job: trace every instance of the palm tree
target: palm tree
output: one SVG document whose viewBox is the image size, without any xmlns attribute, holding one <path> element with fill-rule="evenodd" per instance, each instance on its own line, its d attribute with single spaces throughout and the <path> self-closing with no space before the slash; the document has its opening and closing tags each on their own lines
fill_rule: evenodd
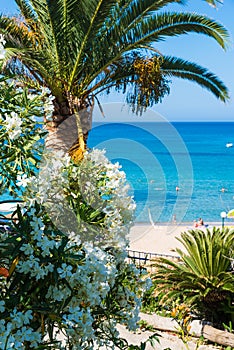
<svg viewBox="0 0 234 350">
<path fill-rule="evenodd" d="M 167 303 L 174 301 L 184 301 L 193 307 L 193 311 L 199 312 L 200 316 L 205 316 L 207 320 L 226 322 L 233 312 L 234 284 L 234 278 L 231 261 L 233 257 L 234 239 L 234 230 L 230 229 L 221 230 L 214 227 L 212 231 L 192 230 L 181 234 L 181 238 L 178 239 L 184 247 L 183 251 L 179 249 L 176 250 L 180 257 L 180 261 L 177 263 L 167 259 L 162 258 L 155 264 L 157 271 L 153 277 L 152 277 L 156 284 L 156 290 L 158 293 L 162 292 L 163 296 L 161 301 Z"/>
<path fill-rule="evenodd" d="M 48 145 L 60 148 L 73 154 L 77 147 L 71 147 L 73 142 L 79 139 L 80 149 L 81 157 L 85 146 L 85 142 L 91 125 L 92 109 L 96 100 L 99 105 L 98 95 L 103 92 L 109 93 L 113 88 L 119 91 L 126 92 L 127 101 L 139 111 L 162 100 L 163 96 L 169 93 L 169 77 L 174 76 L 193 81 L 212 92 L 216 97 L 223 101 L 228 99 L 227 87 L 215 75 L 199 65 L 174 57 L 164 56 L 155 49 L 155 43 L 170 37 L 193 32 L 203 34 L 214 39 L 223 49 L 227 44 L 228 34 L 225 28 L 213 20 L 199 14 L 162 12 L 162 8 L 173 2 L 183 3 L 183 0 L 135 0 L 15 0 L 20 10 L 20 18 L 0 16 L 0 33 L 4 34 L 6 55 L 3 67 L 9 71 L 24 77 L 24 81 L 30 81 L 50 89 L 54 97 L 54 112 L 52 120 L 44 119 L 49 132 Z M 70 141 L 71 133 L 76 130 Z"/>
</svg>

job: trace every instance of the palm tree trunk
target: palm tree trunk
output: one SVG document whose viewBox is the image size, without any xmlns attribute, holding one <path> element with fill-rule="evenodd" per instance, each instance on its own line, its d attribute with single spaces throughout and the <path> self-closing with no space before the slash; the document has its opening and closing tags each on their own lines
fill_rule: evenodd
<svg viewBox="0 0 234 350">
<path fill-rule="evenodd" d="M 76 158 L 82 158 L 84 152 L 86 148 L 88 134 L 92 127 L 92 118 L 94 103 L 89 101 L 89 103 L 85 103 L 85 105 L 80 103 L 76 103 L 73 108 L 69 108 L 67 103 L 57 104 L 59 103 L 55 102 L 55 110 L 52 122 L 44 119 L 45 123 L 45 127 L 48 132 L 45 143 L 47 148 L 55 152 L 59 152 L 65 155 L 66 153 L 70 155 L 75 160 L 81 160 Z"/>
</svg>

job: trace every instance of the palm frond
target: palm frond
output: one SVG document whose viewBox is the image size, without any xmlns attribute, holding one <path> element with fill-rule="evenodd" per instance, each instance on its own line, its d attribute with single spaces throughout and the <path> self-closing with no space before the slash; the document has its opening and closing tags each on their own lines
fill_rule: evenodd
<svg viewBox="0 0 234 350">
<path fill-rule="evenodd" d="M 220 46 L 224 49 L 228 44 L 228 38 L 229 38 L 227 30 L 220 24 L 213 20 L 205 16 L 192 13 L 180 13 L 164 12 L 166 13 L 158 14 L 145 18 L 135 27 L 128 31 L 123 30 L 122 42 L 131 49 L 136 45 L 151 42 L 156 42 L 164 40 L 168 36 L 172 37 L 184 34 L 193 33 L 203 34 L 215 39 Z"/>
<path fill-rule="evenodd" d="M 59 54 L 58 43 L 59 43 L 56 36 L 58 32 L 58 28 L 56 28 L 56 25 L 55 18 L 57 18 L 56 14 L 52 17 L 49 6 L 49 2 L 45 0 L 32 0 L 31 5 L 33 9 L 37 16 L 38 27 L 39 26 L 40 27 L 42 35 L 41 40 L 43 40 L 43 43 L 44 51 L 47 47 L 47 53 L 50 49 L 51 55 L 56 63 L 59 73 L 61 72 L 61 64 Z M 60 7 L 56 6 L 55 9 Z M 62 30 L 62 26 L 60 29 Z"/>
<path fill-rule="evenodd" d="M 15 1 L 17 5 L 20 10 L 20 14 L 22 15 L 25 20 L 26 24 L 29 20 L 30 23 L 32 20 L 36 21 L 37 19 L 37 18 L 33 9 L 30 3 L 26 0 L 15 0 Z"/>
<path fill-rule="evenodd" d="M 173 76 L 192 81 L 196 83 L 210 91 L 218 98 L 222 101 L 226 102 L 229 98 L 228 90 L 224 83 L 213 73 L 209 71 L 209 70 L 194 63 L 186 61 L 182 59 L 174 57 L 167 56 L 163 56 L 162 65 L 161 63 L 161 68 L 163 72 L 166 76 Z"/>
<path fill-rule="evenodd" d="M 133 28 L 145 18 L 152 16 L 155 12 L 168 5 L 175 2 L 180 4 L 184 4 L 186 2 L 183 0 L 161 0 L 157 1 L 153 0 L 149 0 L 145 1 L 139 0 L 132 1 L 132 0 L 124 1 L 120 4 L 117 1 L 112 13 L 112 21 L 108 17 L 108 28 L 112 28 L 114 25 L 114 30 L 118 28 L 124 28 L 125 32 Z M 100 32 L 101 37 L 104 33 Z"/>
<path fill-rule="evenodd" d="M 182 299 L 185 298 L 187 303 L 192 303 L 196 308 L 205 311 L 214 308 L 213 313 L 215 313 L 218 304 L 222 313 L 226 310 L 229 299 L 234 297 L 234 276 L 230 268 L 231 265 L 230 258 L 232 254 L 234 243 L 234 231 L 229 229 L 221 230 L 214 228 L 213 230 L 204 232 L 200 230 L 193 230 L 182 233 L 178 239 L 186 249 L 182 250 L 177 249 L 177 253 L 179 253 L 181 258 L 181 262 L 176 263 L 162 257 L 156 264 L 157 272 L 152 279 L 156 282 L 158 292 L 164 292 L 163 302 L 170 300 Z"/>
<path fill-rule="evenodd" d="M 127 32 L 125 26 L 118 25 L 118 20 L 113 27 L 107 29 L 98 40 L 92 40 L 92 54 L 86 57 L 86 65 L 92 69 L 94 60 L 99 63 L 96 70 L 98 75 L 104 67 L 105 68 L 115 61 L 119 59 L 128 52 L 146 47 L 151 48 L 153 42 L 164 40 L 167 36 L 171 36 L 183 34 L 191 32 L 201 33 L 212 37 L 224 48 L 227 42 L 228 34 L 225 28 L 214 21 L 210 20 L 205 17 L 192 14 L 174 14 L 167 13 L 153 17 L 150 16 L 137 25 L 132 29 Z M 115 46 L 111 44 L 115 42 Z"/>
<path fill-rule="evenodd" d="M 74 62 L 73 67 L 68 83 L 68 87 L 70 90 L 75 80 L 77 75 L 77 71 L 79 70 L 79 66 L 83 65 L 83 61 L 82 59 L 84 55 L 86 48 L 93 47 L 89 45 L 91 40 L 89 39 L 95 37 L 96 33 L 100 30 L 100 26 L 103 26 L 103 19 L 106 14 L 110 12 L 112 7 L 115 5 L 116 1 L 110 0 L 112 1 L 104 0 L 97 0 L 93 2 L 88 0 L 89 9 L 89 13 L 90 17 L 86 31 L 78 51 Z"/>
<path fill-rule="evenodd" d="M 90 92 L 96 94 L 104 90 L 109 91 L 113 86 L 126 92 L 128 83 L 133 94 L 128 95 L 128 101 L 133 101 L 137 95 L 139 96 L 138 104 L 150 105 L 159 101 L 154 94 L 155 89 L 151 89 L 152 95 L 148 95 L 147 100 L 143 100 L 146 95 L 138 94 L 139 90 L 137 83 L 139 75 L 134 67 L 134 60 L 142 56 L 145 51 L 152 61 L 157 55 L 154 48 L 155 42 L 174 36 L 193 32 L 206 35 L 215 39 L 219 45 L 225 48 L 228 36 L 226 29 L 221 25 L 205 16 L 186 13 L 158 13 L 157 11 L 171 3 L 176 2 L 183 4 L 184 0 L 144 0 L 55 0 L 16 0 L 22 15 L 22 20 L 11 19 L 0 17 L 0 31 L 6 34 L 6 48 L 9 65 L 17 67 L 19 62 L 27 68 L 28 72 L 48 86 L 58 97 L 71 95 L 77 98 L 86 98 Z M 227 99 L 227 90 L 225 86 L 213 73 L 195 64 L 174 58 L 165 57 L 160 68 L 161 78 L 157 81 L 164 84 L 164 90 L 161 95 L 162 96 L 169 92 L 167 77 L 174 76 L 193 81 L 206 88 L 222 101 Z M 151 85 L 156 84 L 157 76 L 149 81 Z M 126 66 L 122 64 L 126 61 Z"/>
</svg>

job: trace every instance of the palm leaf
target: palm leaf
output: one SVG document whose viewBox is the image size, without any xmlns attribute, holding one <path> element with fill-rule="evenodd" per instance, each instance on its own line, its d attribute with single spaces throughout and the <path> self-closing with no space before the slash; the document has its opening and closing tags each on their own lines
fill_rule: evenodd
<svg viewBox="0 0 234 350">
<path fill-rule="evenodd" d="M 163 40 L 167 37 L 170 36 L 170 37 L 193 32 L 209 36 L 216 40 L 219 45 L 224 48 L 226 47 L 228 38 L 228 32 L 222 25 L 211 19 L 205 16 L 189 13 L 172 13 L 166 12 L 161 14 L 156 14 L 143 19 L 135 28 L 128 31 L 122 30 L 125 37 L 121 39 L 125 44 L 125 51 L 133 49 L 134 47 L 144 43 L 155 42 Z"/>
<path fill-rule="evenodd" d="M 158 15 L 153 13 L 173 1 L 166 0 L 156 1 L 124 1 L 120 2 L 103 0 L 84 0 L 78 2 L 74 0 L 59 0 L 55 1 L 49 0 L 18 0 L 17 3 L 30 31 L 28 37 L 14 22 L 14 27 L 11 31 L 11 38 L 15 37 L 19 44 L 11 42 L 15 50 L 8 48 L 9 56 L 18 56 L 27 68 L 31 67 L 37 80 L 41 75 L 49 87 L 61 97 L 64 89 L 75 89 L 77 94 L 81 94 L 93 85 L 93 81 L 107 68 L 119 61 L 127 52 L 144 47 L 151 48 L 153 42 L 160 40 L 165 37 L 192 32 L 202 33 L 212 37 L 224 48 L 228 34 L 221 25 L 205 17 L 192 14 L 163 13 Z M 208 86 L 209 81 L 209 90 L 213 92 L 218 96 L 218 92 L 210 82 L 214 76 L 201 80 L 196 75 L 177 71 L 177 76 L 196 81 L 203 86 Z M 32 43 L 32 38 L 37 32 L 36 47 Z M 2 24 L 0 20 L 1 29 Z"/>
<path fill-rule="evenodd" d="M 194 308 L 201 309 L 205 312 L 207 311 L 207 305 L 210 305 L 209 309 L 214 307 L 213 313 L 217 312 L 216 307 L 218 302 L 221 311 L 228 310 L 229 298 L 233 299 L 234 295 L 234 275 L 230 269 L 231 263 L 230 258 L 233 254 L 234 236 L 233 230 L 226 229 L 222 231 L 215 228 L 213 230 L 204 232 L 200 230 L 193 230 L 181 234 L 181 238 L 177 239 L 184 245 L 185 251 L 177 249 L 177 251 L 180 255 L 182 262 L 176 263 L 169 260 L 161 258 L 155 265 L 157 269 L 157 273 L 153 277 L 157 285 L 157 292 L 163 292 L 163 302 L 167 303 L 168 301 L 185 298 L 187 303 L 193 303 Z"/>
<path fill-rule="evenodd" d="M 100 28 L 101 23 L 103 26 L 103 16 L 105 16 L 112 7 L 116 2 L 117 1 L 103 0 L 96 0 L 95 2 L 95 6 L 92 6 L 92 1 L 88 2 L 90 15 L 89 24 L 80 46 L 77 56 L 74 63 L 70 78 L 69 77 L 68 86 L 70 90 L 73 84 L 75 79 L 76 79 L 78 69 L 83 55 L 86 47 L 90 40 L 90 37 L 93 37 L 93 34 L 96 28 L 97 32 Z M 101 20 L 99 17 L 101 13 Z"/>
<path fill-rule="evenodd" d="M 228 90 L 224 84 L 215 74 L 200 66 L 194 63 L 189 62 L 179 58 L 174 57 L 164 56 L 162 62 L 161 68 L 164 74 L 169 76 L 178 77 L 183 79 L 187 79 L 196 83 L 210 91 L 218 98 L 223 101 L 226 101 L 228 98 Z"/>
<path fill-rule="evenodd" d="M 228 37 L 227 30 L 220 24 L 204 16 L 188 13 L 163 12 L 162 9 L 171 3 L 185 4 L 184 0 L 78 0 L 16 0 L 22 17 L 20 19 L 0 17 L 0 32 L 4 33 L 6 41 L 6 58 L 5 67 L 25 80 L 37 82 L 41 85 L 49 87 L 54 97 L 55 113 L 65 120 L 76 111 L 93 106 L 94 96 L 104 91 L 108 93 L 113 88 L 126 93 L 126 100 L 140 112 L 147 107 L 159 102 L 169 91 L 169 83 L 168 78 L 172 76 L 190 80 L 207 89 L 222 101 L 226 101 L 228 97 L 228 91 L 224 84 L 212 73 L 200 66 L 174 57 L 164 57 L 158 53 L 155 44 L 169 37 L 192 33 L 202 34 L 212 38 L 223 48 L 227 47 Z M 144 80 L 137 64 L 143 66 L 143 72 L 147 72 L 151 63 L 153 68 Z M 147 52 L 148 58 L 144 57 Z"/>
<path fill-rule="evenodd" d="M 150 48 L 153 42 L 162 40 L 168 36 L 180 35 L 191 32 L 201 33 L 212 37 L 223 47 L 225 47 L 227 42 L 228 34 L 225 28 L 216 22 L 205 17 L 192 14 L 187 14 L 165 13 L 160 15 L 148 16 L 141 21 L 139 25 L 134 26 L 134 28 L 129 30 L 128 25 L 130 23 L 121 22 L 121 18 L 111 27 L 105 27 L 101 33 L 101 36 L 98 36 L 99 40 L 94 40 L 91 42 L 92 46 L 92 51 L 95 52 L 96 61 L 100 63 L 100 68 L 96 67 L 97 76 L 106 67 L 107 67 L 112 63 L 120 59 L 121 55 L 141 47 L 146 47 Z M 93 65 L 93 58 L 92 55 L 87 56 L 86 64 L 89 66 Z M 137 19 L 140 14 L 139 9 L 136 7 L 132 11 Z M 115 46 L 111 44 L 115 42 Z M 108 46 L 109 50 L 105 50 Z M 102 55 L 104 51 L 106 55 Z"/>
<path fill-rule="evenodd" d="M 37 17 L 36 19 L 35 13 L 30 3 L 26 0 L 15 0 L 15 1 L 19 8 L 22 16 L 23 16 L 26 22 L 30 24 L 33 21 L 31 20 L 36 21 Z"/>
</svg>

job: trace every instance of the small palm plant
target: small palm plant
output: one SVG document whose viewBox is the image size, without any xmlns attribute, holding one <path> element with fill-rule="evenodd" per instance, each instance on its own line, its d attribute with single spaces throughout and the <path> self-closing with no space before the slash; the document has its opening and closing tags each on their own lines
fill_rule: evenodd
<svg viewBox="0 0 234 350">
<path fill-rule="evenodd" d="M 161 302 L 165 303 L 178 300 L 183 300 L 192 307 L 193 312 L 213 322 L 219 321 L 223 319 L 230 320 L 231 316 L 234 312 L 233 302 L 234 298 L 234 276 L 231 265 L 231 260 L 234 250 L 234 231 L 227 228 L 221 231 L 219 228 L 213 228 L 213 231 L 208 230 L 204 232 L 200 230 L 192 230 L 181 234 L 181 238 L 177 238 L 183 245 L 186 250 L 175 249 L 180 256 L 181 261 L 177 263 L 164 258 L 161 258 L 156 264 L 157 272 L 153 277 L 156 283 L 157 292 L 164 292 Z"/>
</svg>

